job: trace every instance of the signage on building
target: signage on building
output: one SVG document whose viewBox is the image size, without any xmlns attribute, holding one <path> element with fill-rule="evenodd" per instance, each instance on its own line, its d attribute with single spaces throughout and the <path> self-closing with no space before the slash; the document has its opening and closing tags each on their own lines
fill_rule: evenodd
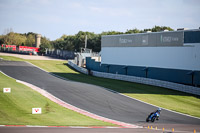
<svg viewBox="0 0 200 133">
<path fill-rule="evenodd" d="M 175 32 L 162 32 L 148 33 L 130 34 L 116 35 L 106 36 L 102 36 L 102 38 L 101 43 L 102 47 L 154 47 L 171 46 L 183 46 L 184 39 L 183 35 L 184 37 L 183 31 L 177 31 Z"/>
</svg>

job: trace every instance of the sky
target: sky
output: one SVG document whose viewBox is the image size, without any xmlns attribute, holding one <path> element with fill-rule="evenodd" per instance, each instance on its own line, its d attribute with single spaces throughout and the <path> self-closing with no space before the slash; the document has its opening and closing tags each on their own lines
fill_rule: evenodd
<svg viewBox="0 0 200 133">
<path fill-rule="evenodd" d="M 7 29 L 11 29 L 15 32 L 20 33 L 25 33 L 32 32 L 40 34 L 52 40 L 58 39 L 63 35 L 74 35 L 81 31 L 86 31 L 93 32 L 97 34 L 106 31 L 119 31 L 124 32 L 128 29 L 132 29 L 136 28 L 142 30 L 146 28 L 151 28 L 155 26 L 168 26 L 174 29 L 181 28 L 198 29 L 200 26 L 200 0 L 0 0 L 0 35 L 5 34 Z"/>
</svg>

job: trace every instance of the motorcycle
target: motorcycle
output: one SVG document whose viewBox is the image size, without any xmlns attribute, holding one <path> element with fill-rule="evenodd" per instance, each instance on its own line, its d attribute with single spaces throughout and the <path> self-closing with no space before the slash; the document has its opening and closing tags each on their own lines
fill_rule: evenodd
<svg viewBox="0 0 200 133">
<path fill-rule="evenodd" d="M 159 120 L 159 118 L 160 114 L 157 112 L 153 112 L 155 113 L 151 113 L 146 119 L 146 122 L 150 122 L 148 121 L 154 122 L 155 120 Z"/>
</svg>

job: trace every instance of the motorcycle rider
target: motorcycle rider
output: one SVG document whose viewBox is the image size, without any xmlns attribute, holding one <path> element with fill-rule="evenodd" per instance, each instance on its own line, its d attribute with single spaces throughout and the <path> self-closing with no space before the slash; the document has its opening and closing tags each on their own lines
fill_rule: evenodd
<svg viewBox="0 0 200 133">
<path fill-rule="evenodd" d="M 157 113 L 158 114 L 156 118 L 156 120 L 159 120 L 160 112 L 161 112 L 161 108 L 158 108 L 158 109 L 150 114 L 151 115 Z"/>
</svg>

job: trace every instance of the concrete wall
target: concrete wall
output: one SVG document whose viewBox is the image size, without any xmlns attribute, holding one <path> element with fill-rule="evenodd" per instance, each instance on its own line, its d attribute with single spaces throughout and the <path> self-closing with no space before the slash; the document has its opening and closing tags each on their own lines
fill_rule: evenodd
<svg viewBox="0 0 200 133">
<path fill-rule="evenodd" d="M 78 71 L 85 74 L 88 74 L 88 70 L 84 68 L 78 66 L 72 61 L 74 60 L 68 60 L 68 64 L 73 68 Z"/>
<path fill-rule="evenodd" d="M 162 68 L 176 69 L 191 70 L 200 70 L 200 43 L 186 43 L 188 44 L 184 44 L 184 46 L 180 47 L 102 47 L 101 56 L 102 60 L 101 61 L 102 64 L 125 65 L 134 66 L 155 67 Z"/>
</svg>

